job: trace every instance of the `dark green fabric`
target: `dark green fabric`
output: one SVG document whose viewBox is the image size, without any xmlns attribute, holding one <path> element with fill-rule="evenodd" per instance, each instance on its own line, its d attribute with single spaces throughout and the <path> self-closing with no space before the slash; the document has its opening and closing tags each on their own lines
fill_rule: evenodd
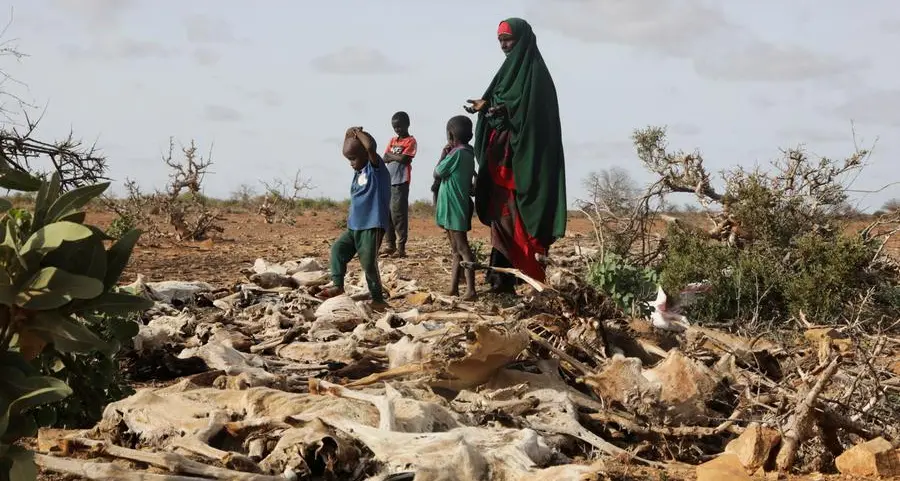
<svg viewBox="0 0 900 481">
<path fill-rule="evenodd" d="M 331 248 L 330 267 L 333 282 L 336 287 L 343 287 L 348 264 L 354 256 L 358 254 L 360 263 L 366 276 L 366 281 L 373 301 L 379 302 L 384 301 L 382 288 L 378 266 L 378 253 L 385 230 L 376 228 L 363 230 L 346 230 L 334 243 Z"/>
<path fill-rule="evenodd" d="M 517 41 L 482 97 L 490 106 L 503 104 L 508 108 L 509 117 L 505 119 L 489 118 L 485 116 L 487 108 L 478 114 L 474 143 L 479 164 L 478 183 L 482 201 L 477 203 L 477 212 L 482 223 L 490 225 L 489 205 L 490 191 L 490 177 L 486 153 L 491 129 L 510 130 L 513 155 L 511 162 L 516 186 L 516 197 L 518 209 L 528 233 L 546 246 L 565 234 L 567 209 L 564 160 L 557 94 L 553 80 L 539 50 L 531 27 L 524 19 L 510 18 L 508 22 Z"/>
</svg>

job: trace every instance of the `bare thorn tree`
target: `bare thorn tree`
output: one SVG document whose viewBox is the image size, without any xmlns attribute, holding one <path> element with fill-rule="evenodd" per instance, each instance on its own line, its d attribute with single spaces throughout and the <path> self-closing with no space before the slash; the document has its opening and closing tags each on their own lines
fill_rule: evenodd
<svg viewBox="0 0 900 481">
<path fill-rule="evenodd" d="M 302 173 L 299 168 L 295 173 L 292 184 L 288 184 L 278 177 L 270 182 L 262 182 L 265 192 L 262 202 L 258 210 L 258 214 L 263 216 L 267 223 L 284 223 L 293 224 L 294 220 L 291 214 L 297 206 L 298 201 L 302 199 L 304 194 L 315 188 L 310 179 L 302 177 Z"/>
<path fill-rule="evenodd" d="M 188 147 L 181 147 L 182 160 L 174 160 L 174 139 L 170 138 L 169 152 L 161 159 L 170 169 L 170 181 L 162 198 L 163 202 L 160 207 L 168 223 L 174 228 L 176 240 L 205 240 L 211 232 L 224 232 L 219 223 L 222 219 L 217 211 L 209 207 L 206 199 L 201 190 L 203 180 L 213 163 L 210 152 L 206 158 L 199 154 L 193 139 Z"/>
<path fill-rule="evenodd" d="M 34 135 L 40 118 L 34 121 L 28 116 L 27 109 L 33 106 L 8 89 L 8 84 L 22 84 L 0 67 L 0 115 L 7 121 L 0 125 L 0 168 L 12 169 L 48 178 L 52 172 L 59 173 L 60 185 L 63 190 L 108 180 L 105 174 L 107 170 L 106 158 L 98 152 L 95 145 L 85 146 L 70 133 L 64 140 L 50 143 L 36 139 Z M 18 60 L 24 57 L 12 40 L 0 41 L 0 58 L 10 58 Z M 14 109 L 22 110 L 25 121 L 24 126 L 18 125 L 13 116 Z M 11 14 L 10 21 L 0 32 L 0 39 L 4 38 L 12 19 Z"/>
</svg>

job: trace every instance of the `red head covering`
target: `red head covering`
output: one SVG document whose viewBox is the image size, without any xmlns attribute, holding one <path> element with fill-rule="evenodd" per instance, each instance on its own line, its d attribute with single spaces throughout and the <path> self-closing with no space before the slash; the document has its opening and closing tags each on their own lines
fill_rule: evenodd
<svg viewBox="0 0 900 481">
<path fill-rule="evenodd" d="M 497 34 L 498 36 L 503 35 L 508 35 L 512 36 L 513 32 L 511 27 L 509 23 L 505 21 L 502 21 L 499 25 Z"/>
</svg>

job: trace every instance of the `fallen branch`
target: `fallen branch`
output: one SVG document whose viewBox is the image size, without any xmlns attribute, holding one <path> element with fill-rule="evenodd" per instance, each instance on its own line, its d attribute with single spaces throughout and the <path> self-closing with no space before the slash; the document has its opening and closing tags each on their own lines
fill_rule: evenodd
<svg viewBox="0 0 900 481">
<path fill-rule="evenodd" d="M 542 347 L 548 350 L 559 357 L 560 359 L 565 361 L 581 371 L 584 375 L 594 374 L 594 370 L 550 343 L 528 328 L 528 333 L 533 341 Z"/>
<path fill-rule="evenodd" d="M 806 394 L 794 410 L 784 431 L 782 445 L 776 459 L 776 463 L 779 471 L 784 472 L 791 468 L 794 463 L 800 446 L 807 438 L 812 427 L 813 413 L 818 397 L 837 370 L 840 364 L 840 356 L 835 356 L 821 373 L 813 386 Z"/>
</svg>

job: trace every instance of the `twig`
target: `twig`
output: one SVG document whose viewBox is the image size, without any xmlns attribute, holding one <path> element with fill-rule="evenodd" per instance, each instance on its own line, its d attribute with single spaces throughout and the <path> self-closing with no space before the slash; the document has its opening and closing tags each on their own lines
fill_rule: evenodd
<svg viewBox="0 0 900 481">
<path fill-rule="evenodd" d="M 584 375 L 594 374 L 594 370 L 558 348 L 554 346 L 530 329 L 527 329 L 528 334 L 535 343 L 555 354 L 565 361 L 581 371 Z"/>
<path fill-rule="evenodd" d="M 835 356 L 821 373 L 813 387 L 803 397 L 801 402 L 796 406 L 784 432 L 782 445 L 777 456 L 776 461 L 779 471 L 786 471 L 792 467 L 800 446 L 807 437 L 812 425 L 813 412 L 818 397 L 837 370 L 841 360 L 840 356 Z"/>
</svg>

